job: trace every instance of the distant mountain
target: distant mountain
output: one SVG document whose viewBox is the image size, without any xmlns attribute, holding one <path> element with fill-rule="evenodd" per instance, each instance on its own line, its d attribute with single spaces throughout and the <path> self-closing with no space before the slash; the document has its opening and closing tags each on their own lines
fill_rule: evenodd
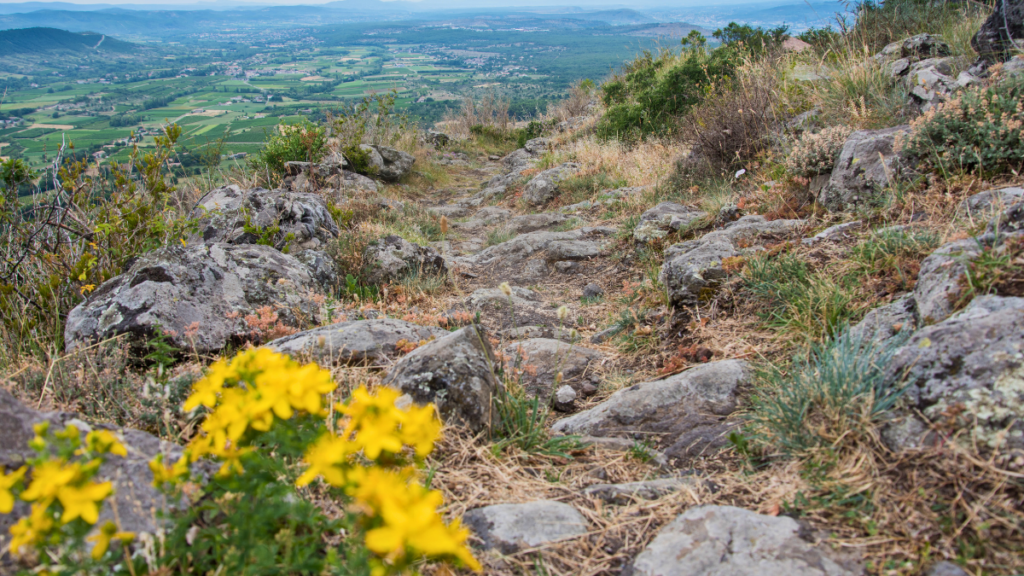
<svg viewBox="0 0 1024 576">
<path fill-rule="evenodd" d="M 135 45 L 96 33 L 86 32 L 73 32 L 52 28 L 37 27 L 20 29 L 0 30 L 0 57 L 22 54 L 33 54 L 66 51 L 78 53 L 91 52 L 101 52 L 124 53 L 136 49 Z"/>
</svg>

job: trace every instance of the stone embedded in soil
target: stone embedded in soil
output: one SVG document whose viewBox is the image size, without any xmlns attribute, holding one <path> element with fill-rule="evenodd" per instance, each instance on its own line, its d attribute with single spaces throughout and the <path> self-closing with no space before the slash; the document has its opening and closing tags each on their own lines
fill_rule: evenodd
<svg viewBox="0 0 1024 576">
<path fill-rule="evenodd" d="M 546 399 L 550 396 L 558 372 L 562 374 L 562 383 L 569 385 L 578 392 L 582 393 L 582 387 L 585 382 L 595 384 L 599 382 L 599 378 L 595 371 L 596 366 L 603 358 L 603 354 L 597 351 L 553 339 L 535 338 L 512 344 L 504 349 L 508 366 L 523 370 L 519 381 L 529 395 Z"/>
<path fill-rule="evenodd" d="M 496 549 L 505 554 L 509 554 L 559 540 L 586 534 L 588 525 L 583 515 L 570 505 L 555 501 L 536 501 L 522 504 L 498 504 L 470 510 L 463 517 L 463 521 L 481 541 L 483 549 Z"/>
<path fill-rule="evenodd" d="M 648 243 L 666 236 L 672 231 L 686 228 L 705 217 L 705 213 L 676 203 L 662 202 L 642 214 L 633 234 L 634 239 L 640 242 Z"/>
<path fill-rule="evenodd" d="M 158 327 L 171 343 L 181 349 L 206 353 L 219 352 L 229 343 L 245 341 L 253 337 L 254 328 L 246 324 L 245 316 L 258 315 L 257 309 L 269 306 L 282 325 L 299 328 L 320 322 L 320 308 L 313 296 L 321 289 L 305 265 L 296 258 L 264 245 L 236 245 L 219 243 L 207 245 L 170 246 L 152 251 L 138 258 L 125 273 L 105 282 L 69 313 L 65 329 L 65 343 L 68 350 L 119 334 L 131 333 L 133 344 L 140 345 L 155 337 Z"/>
<path fill-rule="evenodd" d="M 886 383 L 892 386 L 905 386 L 905 398 L 929 418 L 940 420 L 955 412 L 974 442 L 996 448 L 1024 451 L 1024 298 L 985 296 L 976 298 L 963 310 L 942 322 L 922 328 L 898 351 L 887 368 Z"/>
<path fill-rule="evenodd" d="M 164 505 L 165 497 L 152 487 L 153 475 L 147 463 L 159 453 L 164 454 L 166 463 L 176 462 L 183 452 L 180 446 L 159 439 L 145 432 L 132 429 L 122 429 L 105 425 L 96 425 L 95 429 L 106 429 L 114 432 L 128 451 L 126 457 L 111 454 L 96 475 L 96 481 L 112 481 L 115 485 L 114 495 L 104 504 L 100 512 L 99 523 L 114 519 L 113 507 L 115 503 L 120 530 L 154 534 L 158 527 L 153 513 Z M 25 406 L 4 389 L 0 387 L 0 472 L 5 467 L 20 467 L 28 458 L 37 456 L 27 445 L 34 436 L 33 425 L 42 422 L 49 422 L 55 431 L 63 430 L 68 423 L 74 423 L 84 435 L 89 425 L 74 419 L 72 414 L 62 412 L 42 413 Z M 28 505 L 20 504 L 9 514 L 0 514 L 0 533 L 7 534 L 10 527 L 29 511 Z M 4 562 L 0 560 L 0 568 L 4 568 Z"/>
<path fill-rule="evenodd" d="M 615 229 L 606 227 L 585 227 L 565 232 L 538 231 L 519 235 L 509 240 L 487 248 L 473 255 L 454 258 L 452 264 L 478 275 L 485 275 L 497 282 L 534 283 L 550 277 L 556 261 L 583 261 L 603 255 L 607 242 L 614 236 Z"/>
<path fill-rule="evenodd" d="M 596 498 L 609 503 L 627 504 L 635 500 L 652 500 L 657 499 L 687 487 L 696 485 L 696 480 L 691 478 L 665 478 L 660 479 L 617 484 L 598 484 L 589 486 L 583 490 L 584 495 Z"/>
<path fill-rule="evenodd" d="M 750 370 L 745 362 L 738 360 L 726 360 L 700 365 L 664 379 L 641 383 L 616 392 L 598 406 L 558 421 L 551 427 L 556 433 L 601 436 L 630 436 L 639 433 L 661 437 L 661 444 L 669 446 L 666 455 L 675 458 L 687 458 L 724 445 L 724 436 L 734 425 L 726 419 L 737 408 L 737 394 L 739 387 L 749 382 Z"/>
<path fill-rule="evenodd" d="M 886 342 L 905 331 L 913 331 L 917 329 L 919 322 L 916 302 L 912 295 L 907 294 L 897 299 L 890 304 L 873 309 L 865 315 L 864 319 L 849 329 L 855 339 L 864 342 L 875 342 L 880 344 Z"/>
<path fill-rule="evenodd" d="M 555 309 L 541 301 L 537 294 L 527 289 L 519 287 L 511 287 L 512 292 L 511 297 L 507 296 L 497 288 L 488 288 L 478 289 L 468 296 L 464 302 L 448 310 L 447 314 L 451 316 L 461 312 L 469 313 L 475 317 L 479 314 L 482 323 L 491 331 L 503 337 L 556 337 L 560 339 L 568 339 L 568 328 L 560 329 Z"/>
<path fill-rule="evenodd" d="M 395 346 L 402 340 L 414 345 L 446 336 L 449 332 L 440 328 L 417 325 L 399 319 L 375 319 L 336 323 L 291 335 L 269 342 L 268 346 L 280 352 L 299 357 L 310 357 L 322 364 L 343 364 L 357 362 L 365 362 L 377 364 L 404 354 Z"/>
<path fill-rule="evenodd" d="M 839 240 L 850 237 L 849 231 L 857 230 L 862 227 L 862 222 L 858 220 L 835 225 L 830 227 L 812 237 L 802 239 L 801 243 L 805 245 L 814 245 L 822 241 L 830 241 Z"/>
<path fill-rule="evenodd" d="M 576 391 L 569 385 L 563 385 L 557 389 L 552 397 L 552 406 L 556 411 L 563 412 L 571 412 L 575 406 L 575 401 L 578 395 Z"/>
<path fill-rule="evenodd" d="M 433 275 L 446 275 L 447 267 L 443 257 L 435 249 L 414 244 L 396 235 L 391 235 L 371 243 L 365 250 L 364 257 L 368 271 L 366 282 L 370 284 L 383 284 L 390 281 L 397 281 L 408 275 L 414 274 Z"/>
<path fill-rule="evenodd" d="M 419 404 L 434 403 L 445 422 L 464 426 L 477 433 L 495 426 L 494 398 L 502 385 L 494 376 L 495 357 L 485 331 L 477 325 L 470 325 L 418 348 L 396 362 L 382 382 L 408 394 Z"/>
<path fill-rule="evenodd" d="M 925 572 L 925 576 L 969 576 L 971 575 L 959 566 L 953 563 L 945 561 L 936 563 Z"/>
<path fill-rule="evenodd" d="M 922 261 L 917 281 L 913 293 L 917 306 L 918 317 L 925 324 L 940 322 L 952 314 L 956 302 L 962 295 L 963 287 L 960 283 L 960 279 L 967 270 L 967 262 L 977 257 L 981 252 L 981 248 L 975 239 L 965 239 L 946 244 L 940 247 Z"/>
<path fill-rule="evenodd" d="M 577 163 L 566 163 L 559 166 L 543 171 L 532 178 L 523 189 L 522 199 L 533 206 L 541 206 L 554 199 L 558 190 L 558 183 L 568 177 L 580 168 Z"/>
<path fill-rule="evenodd" d="M 905 170 L 906 159 L 895 149 L 895 141 L 898 135 L 906 135 L 909 131 L 909 126 L 903 125 L 879 130 L 862 130 L 852 133 L 845 143 L 828 182 L 819 194 L 818 201 L 830 211 L 835 212 L 850 210 L 877 201 L 879 191 L 893 183 Z"/>
<path fill-rule="evenodd" d="M 766 516 L 736 507 L 707 505 L 689 509 L 659 531 L 658 535 L 633 561 L 631 571 L 632 576 L 852 576 L 863 573 L 860 569 L 851 570 L 836 560 L 827 545 L 813 545 L 800 537 L 800 524 L 787 516 Z"/>
<path fill-rule="evenodd" d="M 582 295 L 583 299 L 589 299 L 593 300 L 602 297 L 604 294 L 604 290 L 598 284 L 594 283 L 589 283 L 583 288 Z"/>
<path fill-rule="evenodd" d="M 532 232 L 557 226 L 567 221 L 568 217 L 563 214 L 547 212 L 543 213 L 523 215 L 511 218 L 507 224 L 507 228 L 519 234 Z"/>
<path fill-rule="evenodd" d="M 1024 188 L 1018 187 L 1008 187 L 1004 188 L 987 190 L 974 195 L 961 202 L 959 210 L 961 214 L 974 218 L 989 218 L 995 212 L 1000 211 L 1019 202 L 1024 201 Z"/>
</svg>

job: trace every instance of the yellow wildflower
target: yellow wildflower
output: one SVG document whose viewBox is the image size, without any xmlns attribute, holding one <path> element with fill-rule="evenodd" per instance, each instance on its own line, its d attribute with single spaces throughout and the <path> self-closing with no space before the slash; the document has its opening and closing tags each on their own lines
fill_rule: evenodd
<svg viewBox="0 0 1024 576">
<path fill-rule="evenodd" d="M 51 460 L 41 464 L 33 469 L 32 480 L 28 487 L 21 495 L 21 499 L 29 502 L 42 501 L 49 501 L 56 498 L 60 489 L 74 481 L 81 474 L 81 467 L 78 463 L 66 464 L 60 460 Z"/>
<path fill-rule="evenodd" d="M 0 476 L 0 513 L 7 514 L 13 510 L 14 502 L 14 496 L 10 490 L 24 477 L 27 468 L 23 466 L 12 473 Z"/>
<path fill-rule="evenodd" d="M 189 458 L 187 454 L 182 456 L 172 465 L 168 465 L 164 464 L 164 454 L 159 454 L 147 464 L 154 475 L 153 486 L 157 488 L 161 487 L 166 483 L 176 484 L 183 477 L 189 474 Z"/>
<path fill-rule="evenodd" d="M 135 533 L 118 531 L 117 527 L 113 522 L 107 521 L 96 534 L 87 539 L 96 542 L 91 553 L 93 559 L 97 560 L 101 559 L 108 549 L 111 541 L 116 540 L 123 542 L 131 542 L 135 537 Z"/>
<path fill-rule="evenodd" d="M 84 296 L 90 293 L 95 290 L 96 286 L 93 284 L 85 284 L 80 289 L 80 295 Z"/>
<path fill-rule="evenodd" d="M 307 485 L 317 477 L 322 476 L 325 481 L 334 486 L 341 487 L 346 484 L 346 472 L 338 466 L 344 463 L 347 458 L 356 451 L 351 443 L 340 437 L 327 433 L 320 437 L 307 451 L 303 460 L 310 466 L 296 481 L 296 485 L 300 487 Z"/>
<path fill-rule="evenodd" d="M 12 554 L 18 556 L 23 547 L 36 545 L 42 543 L 54 526 L 53 517 L 48 509 L 49 503 L 35 503 L 31 509 L 30 515 L 22 518 L 15 525 L 10 528 L 11 540 L 9 549 Z"/>
<path fill-rule="evenodd" d="M 102 430 L 90 432 L 86 437 L 86 446 L 89 451 L 102 454 L 109 453 L 125 457 L 127 457 L 127 450 L 114 434 L 109 431 Z"/>
<path fill-rule="evenodd" d="M 433 404 L 422 407 L 413 406 L 404 412 L 400 434 L 402 443 L 414 447 L 417 457 L 425 457 L 431 453 L 435 443 L 440 436 L 442 426 L 440 421 L 436 416 Z"/>
<path fill-rule="evenodd" d="M 98 483 L 90 482 L 80 487 L 64 486 L 58 492 L 57 497 L 64 509 L 61 522 L 65 524 L 79 518 L 90 524 L 94 524 L 98 521 L 99 506 L 105 498 L 113 492 L 113 485 L 109 482 Z"/>
</svg>

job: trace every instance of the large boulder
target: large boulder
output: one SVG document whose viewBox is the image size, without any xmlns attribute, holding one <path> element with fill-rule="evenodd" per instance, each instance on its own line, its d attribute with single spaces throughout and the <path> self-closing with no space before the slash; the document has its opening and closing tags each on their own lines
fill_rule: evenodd
<svg viewBox="0 0 1024 576">
<path fill-rule="evenodd" d="M 538 174 L 529 181 L 525 187 L 522 196 L 525 201 L 534 206 L 541 206 L 552 200 L 556 195 L 559 182 L 572 174 L 580 167 L 577 163 L 567 163 L 544 171 Z"/>
<path fill-rule="evenodd" d="M 702 220 L 706 216 L 703 212 L 676 203 L 662 202 L 642 214 L 639 222 L 633 232 L 634 240 L 647 243 L 666 236 L 673 231 L 685 230 L 693 224 Z"/>
<path fill-rule="evenodd" d="M 1024 0 L 996 0 L 995 8 L 971 40 L 971 46 L 981 57 L 995 61 L 1007 61 L 1013 52 L 1024 48 Z"/>
<path fill-rule="evenodd" d="M 316 194 L 262 189 L 243 189 L 236 185 L 230 185 L 212 190 L 201 198 L 192 213 L 193 218 L 198 218 L 200 233 L 194 240 L 206 243 L 256 244 L 265 233 L 275 247 L 294 253 L 304 250 L 321 248 L 338 236 L 340 232 L 322 197 Z"/>
<path fill-rule="evenodd" d="M 568 504 L 555 501 L 535 501 L 521 504 L 498 504 L 470 510 L 463 517 L 463 521 L 475 534 L 480 540 L 484 549 L 496 549 L 505 554 L 512 554 L 520 550 L 534 547 L 550 542 L 586 534 L 588 525 L 582 514 Z"/>
<path fill-rule="evenodd" d="M 905 160 L 895 149 L 896 136 L 909 133 L 909 126 L 904 125 L 880 130 L 863 130 L 852 133 L 846 141 L 828 182 L 819 194 L 818 201 L 829 210 L 835 212 L 848 210 L 878 202 L 879 191 L 889 185 L 905 171 Z"/>
<path fill-rule="evenodd" d="M 679 243 L 671 246 L 665 251 L 663 264 L 659 278 L 666 287 L 671 304 L 677 307 L 693 306 L 713 295 L 716 288 L 728 276 L 721 264 L 724 259 L 737 256 L 766 240 L 779 239 L 801 230 L 806 223 L 802 220 L 777 220 L 769 221 L 759 215 L 748 215 L 728 224 L 722 229 L 706 234 L 698 239 Z"/>
<path fill-rule="evenodd" d="M 478 325 L 471 325 L 418 348 L 397 362 L 384 379 L 384 384 L 401 390 L 419 404 L 434 403 L 445 422 L 463 425 L 474 432 L 489 430 L 495 423 L 494 397 L 502 387 L 494 375 L 495 357 L 486 333 Z"/>
<path fill-rule="evenodd" d="M 396 358 L 404 353 L 397 345 L 403 341 L 413 346 L 445 336 L 450 332 L 439 328 L 417 325 L 401 320 L 384 318 L 380 319 L 341 322 L 301 332 L 271 341 L 268 346 L 280 352 L 295 356 L 309 356 L 322 365 L 362 362 L 377 364 Z"/>
<path fill-rule="evenodd" d="M 396 235 L 391 235 L 371 243 L 365 250 L 364 260 L 367 264 L 368 274 L 366 280 L 372 284 L 381 284 L 402 279 L 406 275 L 415 274 L 444 275 L 448 272 L 444 259 L 434 248 L 421 246 L 410 242 Z"/>
<path fill-rule="evenodd" d="M 970 432 L 969 440 L 995 448 L 1024 451 L 1024 298 L 985 296 L 976 298 L 962 311 L 939 323 L 922 328 L 897 352 L 887 368 L 887 382 L 892 386 L 904 384 L 908 400 L 929 418 L 940 420 L 953 416 Z"/>
<path fill-rule="evenodd" d="M 632 576 L 852 576 L 863 573 L 859 570 L 851 570 L 833 558 L 829 548 L 812 544 L 802 538 L 800 525 L 792 518 L 785 516 L 766 516 L 736 507 L 707 505 L 691 508 L 660 530 L 657 537 L 633 560 Z"/>
<path fill-rule="evenodd" d="M 570 385 L 576 391 L 582 393 L 586 384 L 595 387 L 599 382 L 599 378 L 595 371 L 596 365 L 604 358 L 600 352 L 554 339 L 544 338 L 533 338 L 507 346 L 504 351 L 509 367 L 521 369 L 520 383 L 529 395 L 545 399 L 549 398 L 554 390 L 554 384 L 558 373 L 562 374 L 561 384 Z"/>
<path fill-rule="evenodd" d="M 66 350 L 124 333 L 132 334 L 132 345 L 142 345 L 161 331 L 177 347 L 202 353 L 218 352 L 229 343 L 239 343 L 259 337 L 245 321 L 247 315 L 261 316 L 260 309 L 269 310 L 281 324 L 295 328 L 320 323 L 320 309 L 314 294 L 320 289 L 305 265 L 295 258 L 268 246 L 217 243 L 184 247 L 171 245 L 142 255 L 125 273 L 105 282 L 69 313 L 65 331 Z"/>
<path fill-rule="evenodd" d="M 383 180 L 395 183 L 410 172 L 415 161 L 415 157 L 408 153 L 385 146 L 378 145 L 373 147 L 381 161 L 379 166 L 377 175 Z"/>
<path fill-rule="evenodd" d="M 664 379 L 641 383 L 616 392 L 598 406 L 558 421 L 552 426 L 555 432 L 603 437 L 608 436 L 631 436 L 636 433 L 653 434 L 661 437 L 661 443 L 668 446 L 667 455 L 680 458 L 695 456 L 707 449 L 724 445 L 724 434 L 734 425 L 725 419 L 737 409 L 737 394 L 741 386 L 749 382 L 750 370 L 745 362 L 737 360 L 726 360 L 700 365 Z"/>
<path fill-rule="evenodd" d="M 96 478 L 100 481 L 111 481 L 114 485 L 114 494 L 104 505 L 100 513 L 100 523 L 114 519 L 114 505 L 121 530 L 153 534 L 159 529 L 154 512 L 166 506 L 166 499 L 152 487 L 153 477 L 147 463 L 158 454 L 164 454 L 165 462 L 172 463 L 182 456 L 182 448 L 138 430 L 102 425 L 91 426 L 66 413 L 42 413 L 25 406 L 4 389 L 0 387 L 0 473 L 6 467 L 18 467 L 35 454 L 27 445 L 34 436 L 33 425 L 47 421 L 56 432 L 73 423 L 83 435 L 93 429 L 106 429 L 112 431 L 127 449 L 127 456 L 108 455 L 108 460 L 99 470 Z M 6 551 L 9 528 L 28 512 L 28 507 L 17 506 L 11 514 L 0 514 L 0 544 Z M 0 572 L 4 567 L 0 560 Z"/>
</svg>

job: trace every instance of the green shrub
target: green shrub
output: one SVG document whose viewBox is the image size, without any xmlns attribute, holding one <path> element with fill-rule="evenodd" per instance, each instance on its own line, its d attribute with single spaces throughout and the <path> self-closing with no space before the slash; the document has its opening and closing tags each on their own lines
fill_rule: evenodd
<svg viewBox="0 0 1024 576">
<path fill-rule="evenodd" d="M 743 50 L 752 55 L 757 56 L 778 50 L 784 41 L 789 37 L 787 33 L 788 27 L 784 25 L 770 29 L 731 22 L 724 28 L 715 30 L 713 36 L 728 46 Z"/>
<path fill-rule="evenodd" d="M 268 172 L 273 176 L 283 174 L 285 162 L 293 161 L 308 162 L 317 162 L 321 160 L 326 152 L 326 145 L 327 141 L 326 128 L 304 119 L 296 124 L 280 124 L 277 128 L 277 132 L 269 137 L 260 152 L 251 158 L 250 164 L 260 172 Z"/>
<path fill-rule="evenodd" d="M 602 99 L 607 108 L 597 127 L 597 134 L 602 138 L 630 140 L 673 133 L 677 119 L 695 105 L 703 100 L 713 86 L 732 75 L 738 59 L 735 49 L 727 47 L 709 51 L 699 41 L 696 46 L 686 49 L 680 55 L 664 49 L 656 56 L 649 51 L 623 66 L 623 72 L 602 85 Z"/>
<path fill-rule="evenodd" d="M 848 331 L 843 331 L 831 340 L 812 346 L 807 357 L 797 359 L 786 369 L 770 369 L 760 374 L 760 384 L 751 417 L 751 427 L 754 434 L 764 445 L 791 454 L 798 454 L 812 448 L 830 446 L 849 433 L 865 434 L 870 426 L 893 407 L 902 394 L 902 388 L 885 386 L 885 369 L 896 351 L 909 335 L 907 331 L 883 344 L 873 341 L 870 335 L 857 335 Z"/>
<path fill-rule="evenodd" d="M 1024 76 L 1010 76 L 989 87 L 968 88 L 911 122 L 911 133 L 902 144 L 902 149 L 920 160 L 925 168 L 944 173 L 964 171 L 988 176 L 1024 170 L 1024 110 L 1020 104 L 1024 99 Z"/>
</svg>

